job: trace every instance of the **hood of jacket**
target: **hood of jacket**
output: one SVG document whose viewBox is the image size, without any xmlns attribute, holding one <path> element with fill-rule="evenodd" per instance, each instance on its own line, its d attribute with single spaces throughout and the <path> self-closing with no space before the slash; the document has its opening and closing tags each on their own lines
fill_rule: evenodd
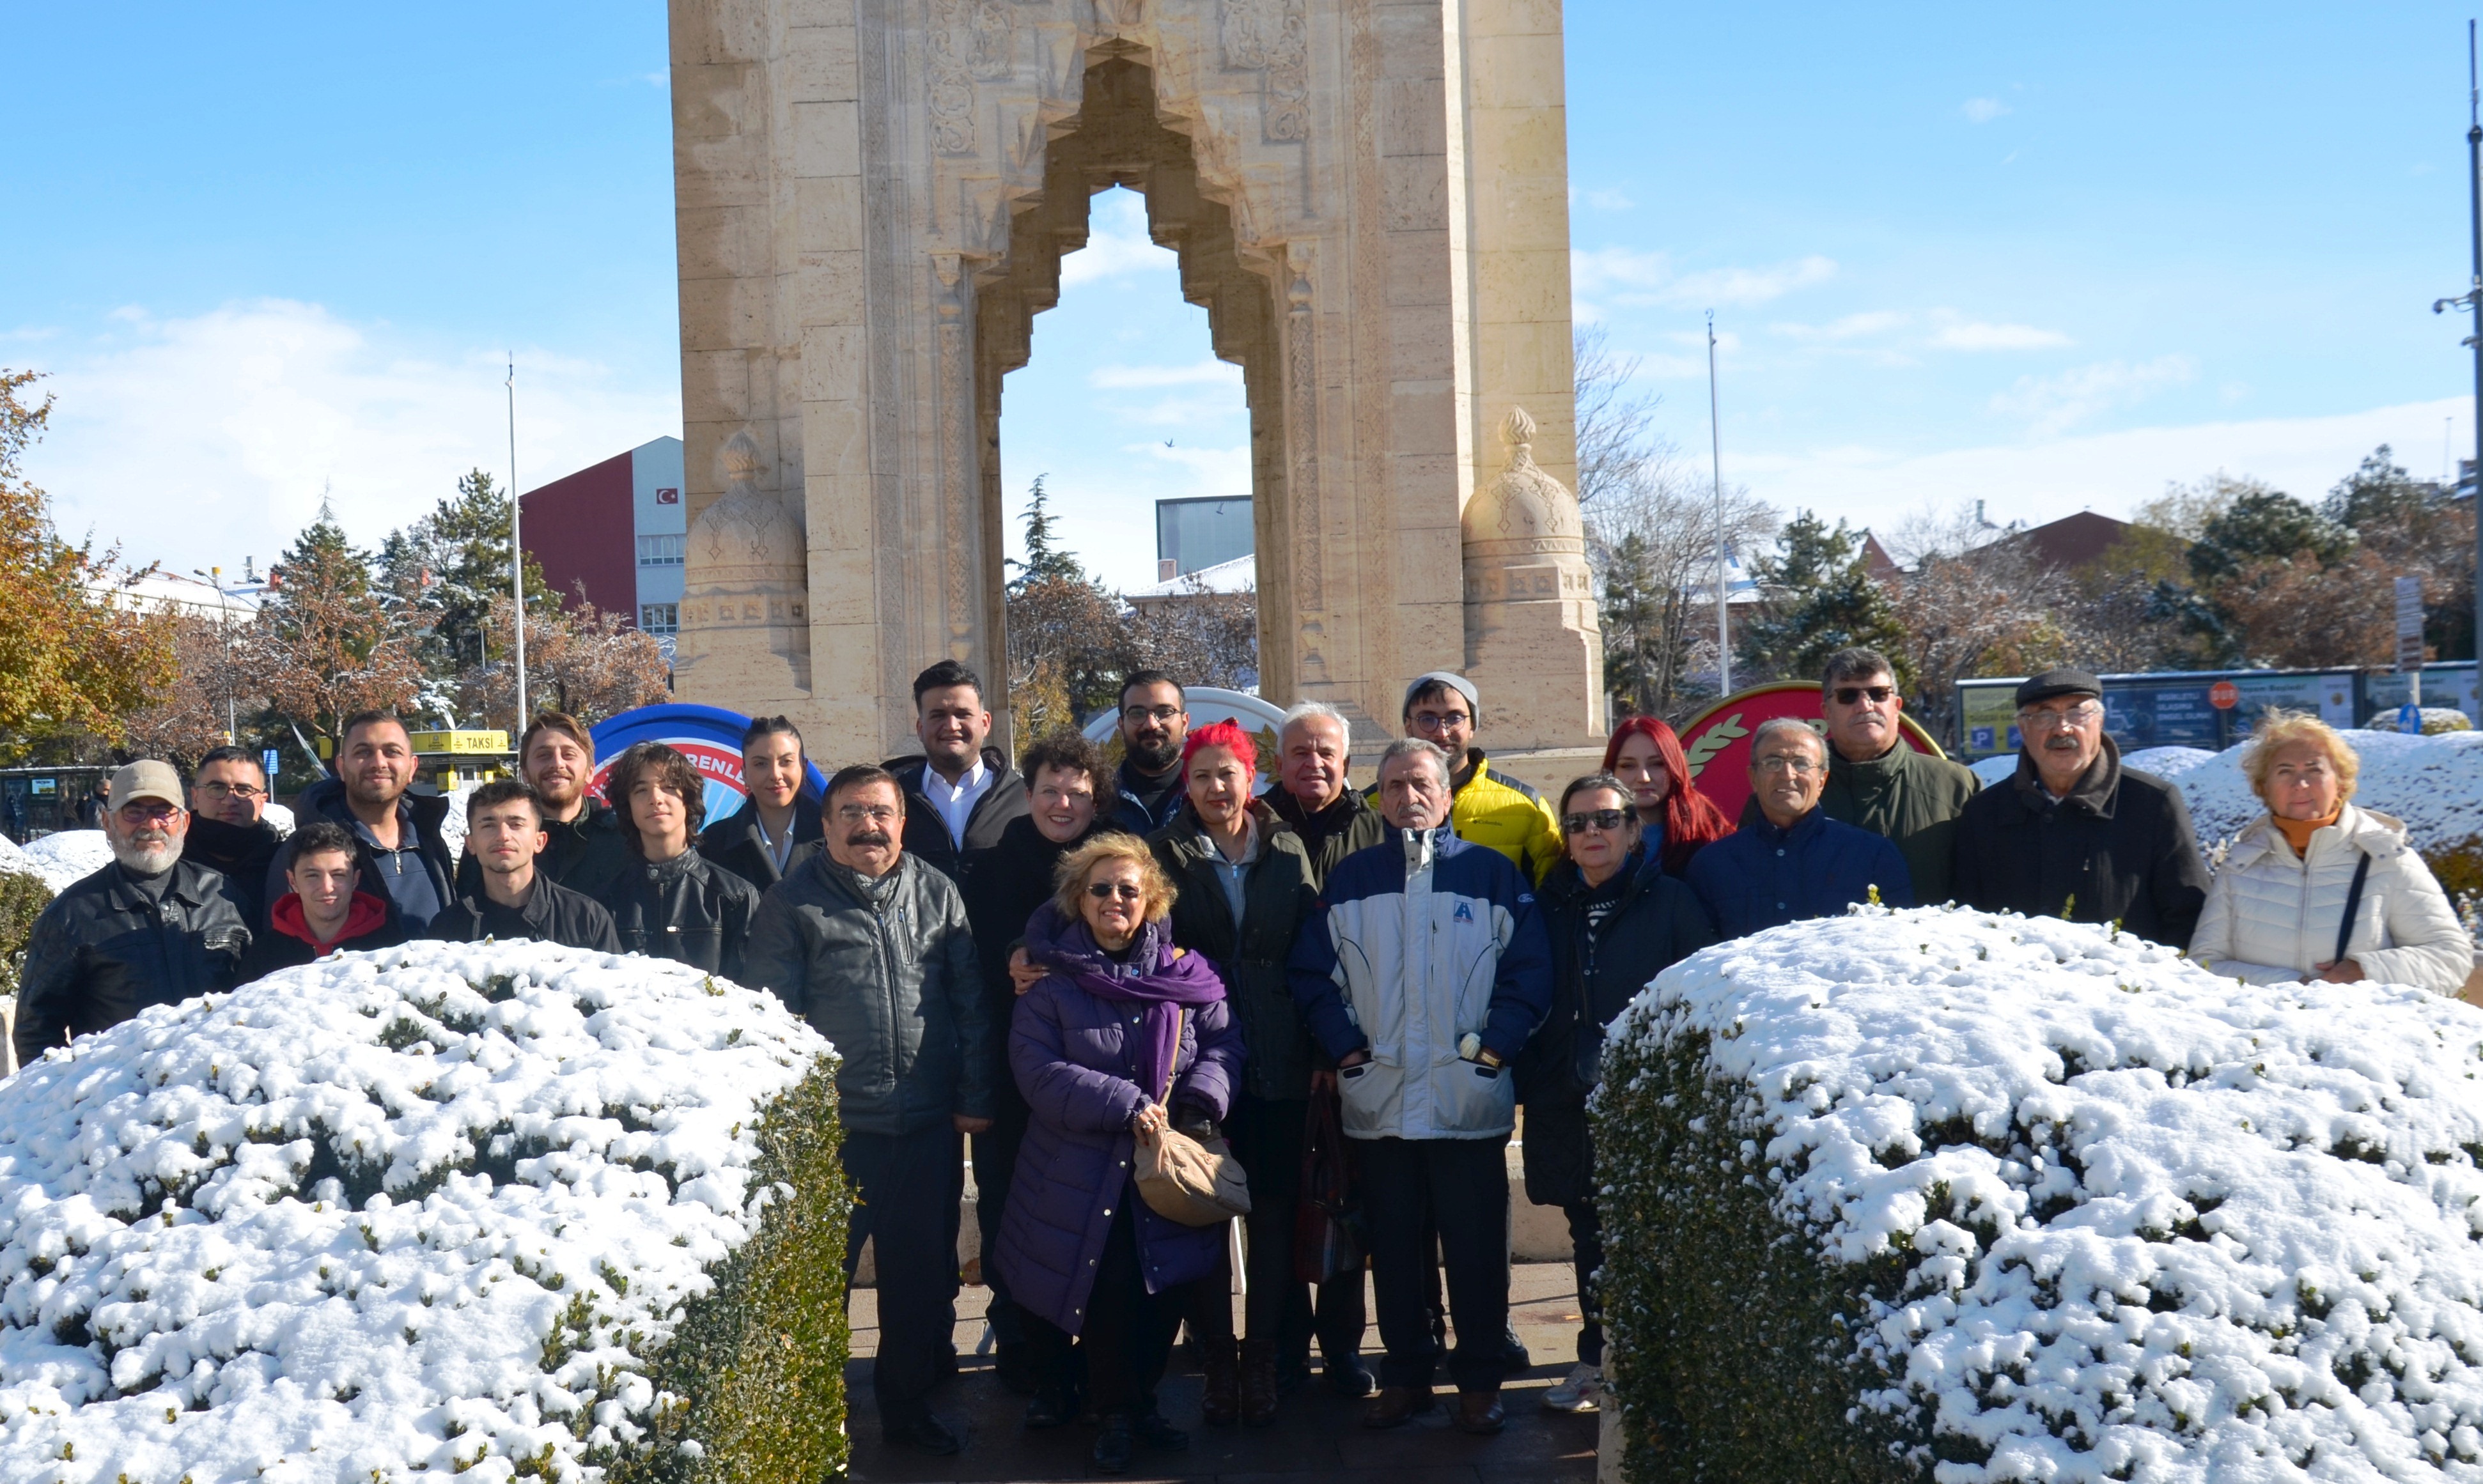
<svg viewBox="0 0 2483 1484">
<path fill-rule="evenodd" d="M 304 903 L 298 893 L 288 893 L 275 903 L 269 915 L 275 930 L 324 951 L 335 944 L 364 936 L 385 925 L 390 913 L 387 904 L 367 891 L 356 890 L 351 900 L 346 919 L 336 936 L 322 941 L 309 927 Z"/>
<path fill-rule="evenodd" d="M 331 775 L 315 782 L 297 799 L 297 813 L 308 813 L 331 819 L 352 831 L 356 823 L 342 781 Z M 438 838 L 438 829 L 449 811 L 449 801 L 443 796 L 419 794 L 410 790 L 400 797 L 399 804 L 409 812 L 426 844 Z"/>
</svg>

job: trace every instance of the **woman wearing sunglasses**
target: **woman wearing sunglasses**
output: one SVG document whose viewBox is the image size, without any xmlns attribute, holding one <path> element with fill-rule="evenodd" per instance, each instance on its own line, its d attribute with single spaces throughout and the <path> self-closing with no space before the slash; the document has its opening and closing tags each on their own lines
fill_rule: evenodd
<svg viewBox="0 0 2483 1484">
<path fill-rule="evenodd" d="M 993 1259 L 1013 1300 L 1027 1312 L 1046 1386 L 1027 1415 L 1029 1427 L 1059 1426 L 1080 1415 L 1068 1354 L 1074 1337 L 1085 1353 L 1088 1397 L 1103 1426 L 1092 1456 L 1099 1472 L 1124 1472 L 1137 1442 L 1159 1449 L 1186 1449 L 1188 1437 L 1161 1417 L 1154 1396 L 1191 1285 L 1215 1270 L 1224 1249 L 1224 1227 L 1183 1227 L 1141 1202 L 1132 1177 L 1135 1135 L 1171 1126 L 1187 1131 L 1223 1119 L 1240 1080 L 1244 1048 L 1228 1016 L 1223 986 L 1205 957 L 1173 946 L 1168 920 L 1176 890 L 1145 844 L 1134 835 L 1109 832 L 1077 846 L 1059 861 L 1056 894 L 1028 923 L 1026 951 L 1047 975 L 1017 1001 L 1009 1048 L 1010 1066 L 1030 1111 Z"/>
<path fill-rule="evenodd" d="M 1604 758 L 1604 773 L 1626 784 L 1646 850 L 1669 875 L 1680 877 L 1693 856 L 1705 845 L 1735 832 L 1734 824 L 1696 787 L 1676 732 L 1661 719 L 1638 715 L 1621 721 L 1609 740 Z"/>
<path fill-rule="evenodd" d="M 1543 1395 L 1546 1410 L 1580 1413 L 1599 1410 L 1603 1335 L 1592 1277 L 1602 1259 L 1587 1100 L 1598 1080 L 1605 1027 L 1660 970 L 1717 940 L 1694 892 L 1650 856 L 1630 785 L 1609 773 L 1579 778 L 1564 790 L 1560 807 L 1565 852 L 1537 890 L 1555 959 L 1552 1008 L 1517 1063 L 1517 1091 L 1525 1109 L 1522 1149 L 1527 1195 L 1534 1204 L 1562 1207 L 1570 1230 L 1583 1323 L 1576 1365 Z"/>
</svg>

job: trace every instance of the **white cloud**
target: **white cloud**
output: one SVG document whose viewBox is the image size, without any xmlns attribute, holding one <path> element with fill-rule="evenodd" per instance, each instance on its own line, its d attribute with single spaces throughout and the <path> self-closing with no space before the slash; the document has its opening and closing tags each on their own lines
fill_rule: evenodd
<svg viewBox="0 0 2483 1484">
<path fill-rule="evenodd" d="M 1995 97 L 1978 97 L 1969 100 L 1962 106 L 1962 113 L 1973 123 L 1983 124 L 2013 112 Z"/>
<path fill-rule="evenodd" d="M 1573 292 L 1580 298 L 1609 297 L 1617 304 L 1691 308 L 1755 305 L 1834 278 L 1838 266 L 1827 256 L 1812 254 L 1785 263 L 1766 267 L 1712 269 L 1677 274 L 1668 254 L 1617 247 L 1573 251 Z"/>
<path fill-rule="evenodd" d="M 2032 434 L 2039 438 L 2057 436 L 2074 425 L 2105 411 L 2134 405 L 2169 386 L 2185 384 L 2195 377 L 2195 363 L 2186 356 L 2169 355 L 2133 364 L 2117 360 L 2091 364 L 2048 377 L 2021 377 L 2010 390 L 1993 395 L 1989 406 L 1996 411 L 2027 416 Z"/>
<path fill-rule="evenodd" d="M 1239 389 L 1243 382 L 1242 367 L 1219 360 L 1210 359 L 1184 366 L 1104 366 L 1089 374 L 1089 384 L 1100 389 L 1133 389 L 1202 384 L 1226 385 Z"/>
<path fill-rule="evenodd" d="M 1940 348 L 1970 351 L 2019 350 L 2065 347 L 2073 343 L 2068 334 L 2024 325 L 1959 321 L 1946 324 L 1933 335 L 1932 344 Z"/>
<path fill-rule="evenodd" d="M 1177 273 L 1179 260 L 1173 251 L 1157 246 L 1148 235 L 1143 199 L 1137 193 L 1116 189 L 1097 197 L 1092 206 L 1087 246 L 1061 258 L 1061 286 L 1065 289 L 1137 273 Z"/>
<path fill-rule="evenodd" d="M 2454 398 L 2322 416 L 2262 419 L 2151 428 L 1917 453 L 1882 448 L 1842 447 L 1780 455 L 1726 451 L 1727 477 L 1747 479 L 1755 493 L 1787 511 L 1800 507 L 1884 527 L 1926 508 L 1952 509 L 1962 501 L 1986 499 L 1991 519 L 2042 523 L 2086 507 L 2123 518 L 2172 481 L 2188 481 L 2220 470 L 2262 479 L 2304 499 L 2315 500 L 2380 443 L 2390 443 L 2404 457 L 2414 449 L 2437 448 L 2443 416 L 2471 417 L 2471 399 Z"/>
<path fill-rule="evenodd" d="M 1822 326 L 1789 322 L 1773 325 L 1769 328 L 1779 335 L 1799 340 L 1838 341 L 1882 334 L 1903 327 L 1909 322 L 1909 316 L 1902 311 L 1866 311 L 1846 316 Z"/>
<path fill-rule="evenodd" d="M 354 325 L 313 304 L 263 299 L 192 317 L 156 320 L 139 308 L 115 311 L 106 330 L 61 346 L 48 364 L 59 401 L 47 438 L 27 456 L 29 474 L 50 493 L 65 535 L 93 534 L 140 564 L 160 560 L 178 570 L 217 563 L 237 570 L 245 554 L 264 565 L 309 520 L 330 485 L 337 517 L 357 542 L 372 543 L 454 491 L 456 477 L 477 465 L 505 478 L 508 459 L 504 353 L 480 348 L 441 355 L 385 324 Z M 681 428 L 679 384 L 669 362 L 656 374 L 630 380 L 601 366 L 522 350 L 518 353 L 518 469 L 527 489 Z"/>
</svg>

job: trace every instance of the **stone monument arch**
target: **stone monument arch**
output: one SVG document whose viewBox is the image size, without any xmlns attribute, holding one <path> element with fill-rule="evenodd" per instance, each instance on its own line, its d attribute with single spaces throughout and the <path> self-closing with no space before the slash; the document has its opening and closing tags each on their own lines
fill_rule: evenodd
<svg viewBox="0 0 2483 1484">
<path fill-rule="evenodd" d="M 910 676 L 945 656 L 974 665 L 1004 703 L 1003 499 L 998 446 L 1002 376 L 1028 361 L 1032 315 L 1057 302 L 1060 255 L 1084 244 L 1090 197 L 1118 184 L 1143 193 L 1152 237 L 1178 253 L 1184 296 L 1207 308 L 1215 355 L 1242 366 L 1251 431 L 1264 694 L 1340 704 L 1368 738 L 1393 733 L 1404 679 L 1430 668 L 1466 669 L 1484 690 L 1486 741 L 1505 749 L 1586 746 L 1604 732 L 1600 649 L 1575 503 L 1563 78 L 1558 0 L 672 0 L 675 144 L 690 536 L 676 676 L 681 699 L 795 716 L 824 761 L 878 756 L 912 747 Z"/>
</svg>

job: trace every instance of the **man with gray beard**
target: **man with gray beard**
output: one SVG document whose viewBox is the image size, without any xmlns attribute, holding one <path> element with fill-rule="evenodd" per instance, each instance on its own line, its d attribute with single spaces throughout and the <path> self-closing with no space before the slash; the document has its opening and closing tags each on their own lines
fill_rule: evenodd
<svg viewBox="0 0 2483 1484">
<path fill-rule="evenodd" d="M 112 779 L 102 822 L 115 861 L 64 890 L 41 914 L 33 928 L 22 975 L 13 1042 L 18 1063 L 40 1060 L 47 1048 L 123 1021 L 143 1009 L 233 987 L 252 936 L 222 874 L 181 857 L 190 821 L 177 773 L 162 760 L 142 760 L 120 769 Z"/>
</svg>

